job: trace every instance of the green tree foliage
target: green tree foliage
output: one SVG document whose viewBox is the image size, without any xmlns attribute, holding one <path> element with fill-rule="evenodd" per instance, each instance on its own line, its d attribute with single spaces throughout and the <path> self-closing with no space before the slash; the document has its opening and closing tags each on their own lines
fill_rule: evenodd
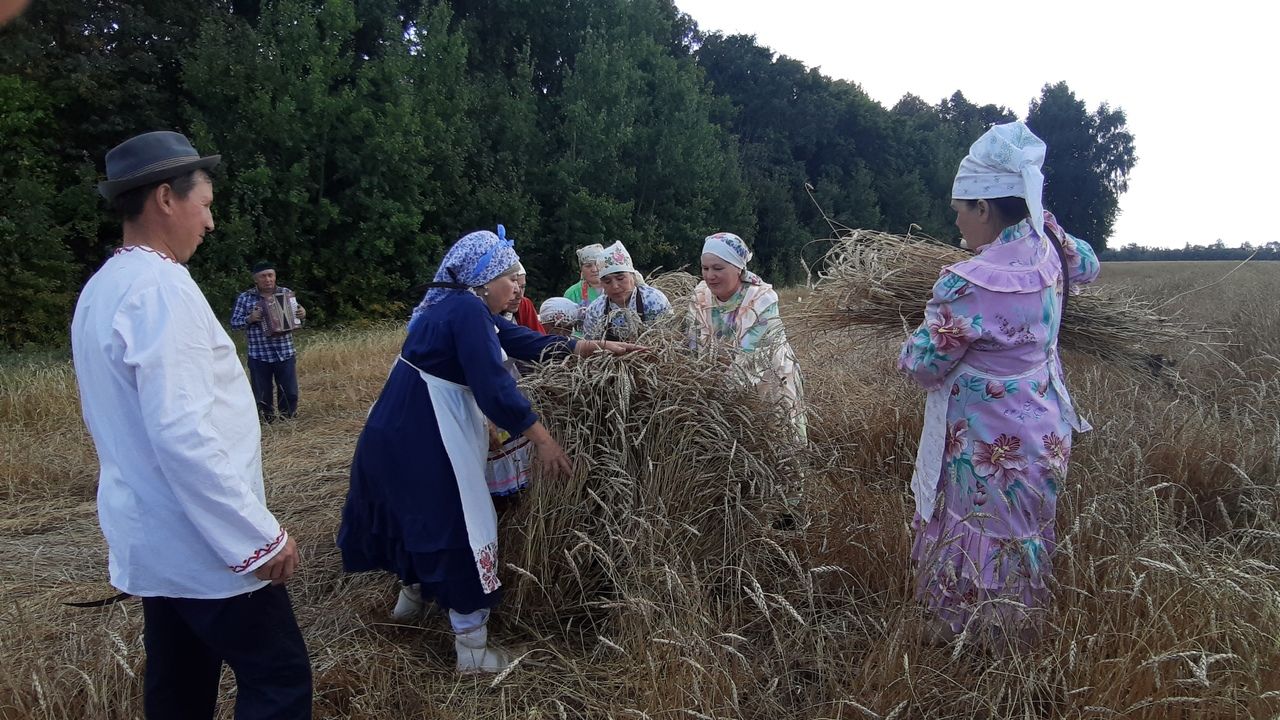
<svg viewBox="0 0 1280 720">
<path fill-rule="evenodd" d="M 283 282 L 299 292 L 315 322 L 405 316 L 450 241 L 468 231 L 504 223 L 530 269 L 534 296 L 556 293 L 575 279 L 574 247 L 623 240 L 642 269 L 696 267 L 702 236 L 721 229 L 741 233 L 756 250 L 755 268 L 776 284 L 803 279 L 802 258 L 816 260 L 833 223 L 954 238 L 948 195 L 954 169 L 970 143 L 992 123 L 1014 119 L 1006 108 L 971 103 L 960 91 L 934 104 L 910 95 L 887 110 L 851 82 L 833 80 L 744 36 L 706 35 L 669 0 L 144 0 L 41 0 L 20 20 L 0 31 L 0 190 L 7 201 L 0 219 L 0 260 L 7 266 L 0 294 L 0 342 L 6 347 L 63 339 L 75 290 L 119 240 L 119 229 L 94 192 L 106 150 L 126 137 L 148 130 L 175 129 L 189 134 L 201 151 L 225 157 L 215 176 L 215 231 L 193 260 L 192 270 L 216 308 L 229 310 L 233 295 L 249 285 L 247 266 L 260 257 L 277 261 Z M 1090 114 L 1065 85 L 1055 85 L 1033 103 L 1029 119 L 1049 144 L 1050 204 L 1073 232 L 1100 244 L 1109 231 L 1135 155 L 1122 112 L 1103 106 Z"/>
<path fill-rule="evenodd" d="M 181 108 L 185 97 L 179 81 L 185 53 L 201 17 L 213 8 L 201 0 L 43 0 L 34 3 L 20 19 L 0 30 L 0 73 L 14 75 L 34 85 L 48 114 L 40 147 L 52 160 L 50 181 L 60 190 L 75 185 L 83 186 L 85 207 L 66 207 L 67 214 L 53 210 L 55 223 L 76 225 L 63 239 L 85 276 L 99 265 L 108 250 L 118 242 L 119 225 L 96 208 L 96 180 L 106 151 L 128 136 L 149 130 L 182 128 Z M 77 222 L 88 214 L 98 221 L 95 228 Z"/>
<path fill-rule="evenodd" d="M 56 342 L 67 334 L 67 323 L 73 300 L 72 283 L 76 268 L 65 240 L 77 226 L 95 226 L 96 216 L 77 216 L 75 210 L 87 204 L 78 185 L 61 192 L 56 181 L 57 171 L 51 133 L 50 101 L 33 83 L 11 75 L 0 75 L 0 153 L 0 197 L 4 197 L 4 208 L 0 218 L 0 311 L 0 345 L 19 348 L 30 342 Z"/>
<path fill-rule="evenodd" d="M 444 6 L 431 6 L 405 31 L 398 21 L 373 30 L 359 22 L 351 0 L 283 0 L 263 6 L 255 25 L 235 15 L 210 18 L 200 32 L 182 77 L 190 96 L 191 128 L 204 152 L 217 151 L 226 157 L 225 181 L 218 183 L 220 231 L 193 263 L 214 302 L 228 307 L 235 292 L 248 284 L 247 268 L 254 258 L 270 258 L 279 264 L 281 277 L 317 310 L 317 319 L 349 320 L 365 314 L 403 312 L 409 287 L 427 275 L 446 238 L 439 229 L 460 226 L 457 213 L 465 194 L 465 162 L 475 138 L 465 115 L 474 94 L 465 79 L 466 43 L 448 28 L 452 17 Z M 376 57 L 357 52 L 358 41 L 379 46 Z"/>
<path fill-rule="evenodd" d="M 710 231 L 726 226 L 748 234 L 748 213 L 735 144 L 727 133 L 710 120 L 714 112 L 723 112 L 705 84 L 702 73 L 689 55 L 673 55 L 661 42 L 671 31 L 670 18 L 648 11 L 644 2 L 623 4 L 618 21 L 588 32 L 588 39 L 564 83 L 562 140 L 564 151 L 559 162 L 559 177 L 568 193 L 554 224 L 557 236 L 572 246 L 623 239 L 641 266 L 678 266 L 696 263 L 701 240 Z"/>
<path fill-rule="evenodd" d="M 1046 205 L 1072 233 L 1088 239 L 1100 250 L 1105 248 L 1119 210 L 1119 195 L 1127 190 L 1127 179 L 1136 159 L 1133 136 L 1126 129 L 1124 111 L 1101 104 L 1092 114 L 1064 82 L 1044 86 L 1040 99 L 1032 101 L 1026 120 L 1029 127 L 1047 143 L 1049 149 L 1045 169 L 1046 184 L 1045 197 Z"/>
<path fill-rule="evenodd" d="M 1271 241 L 1257 246 L 1247 242 L 1238 247 L 1229 247 L 1220 239 L 1208 245 L 1194 245 L 1187 243 L 1181 248 L 1148 247 L 1130 243 L 1118 249 L 1109 250 L 1101 257 L 1105 261 L 1175 261 L 1179 260 L 1196 261 L 1222 261 L 1227 260 L 1256 262 L 1261 261 L 1280 261 L 1280 241 Z"/>
</svg>

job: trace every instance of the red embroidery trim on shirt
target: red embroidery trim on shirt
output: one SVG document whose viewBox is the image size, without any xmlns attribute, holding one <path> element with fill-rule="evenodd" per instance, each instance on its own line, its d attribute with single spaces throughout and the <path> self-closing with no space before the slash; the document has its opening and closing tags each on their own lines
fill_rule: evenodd
<svg viewBox="0 0 1280 720">
<path fill-rule="evenodd" d="M 154 254 L 169 262 L 176 264 L 181 264 L 164 253 L 148 246 L 135 245 L 133 246 L 121 246 L 114 251 L 113 256 L 136 250 L 140 250 Z"/>
<path fill-rule="evenodd" d="M 229 566 L 232 571 L 236 573 L 242 573 L 263 557 L 272 552 L 286 538 L 286 531 L 282 528 L 279 534 L 274 541 L 263 547 L 258 549 L 241 564 Z"/>
<path fill-rule="evenodd" d="M 501 585 L 497 572 L 497 542 L 493 541 L 473 552 L 479 574 L 483 592 L 488 594 L 498 589 Z"/>
</svg>

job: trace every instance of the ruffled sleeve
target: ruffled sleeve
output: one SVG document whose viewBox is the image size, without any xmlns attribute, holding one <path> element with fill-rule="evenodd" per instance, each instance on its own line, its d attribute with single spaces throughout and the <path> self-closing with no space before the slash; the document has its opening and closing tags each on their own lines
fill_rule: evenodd
<svg viewBox="0 0 1280 720">
<path fill-rule="evenodd" d="M 1063 254 L 1069 279 L 1075 295 L 1075 289 L 1082 285 L 1089 284 L 1096 280 L 1100 272 L 1100 263 L 1096 253 L 1089 243 L 1066 232 L 1060 225 L 1053 214 L 1045 211 L 1045 224 L 1055 236 L 1062 239 Z"/>
<path fill-rule="evenodd" d="M 966 279 L 945 270 L 934 287 L 932 297 L 926 305 L 924 321 L 902 346 L 898 362 L 898 368 L 927 390 L 933 390 L 940 386 L 948 374 L 962 359 L 970 344 L 982 336 L 983 318 L 977 311 L 973 287 Z"/>
<path fill-rule="evenodd" d="M 1095 252 L 1089 243 L 1083 240 L 1064 233 L 1064 254 L 1067 260 L 1070 280 L 1073 287 L 1091 283 L 1097 279 L 1100 273 L 1100 262 Z"/>
</svg>

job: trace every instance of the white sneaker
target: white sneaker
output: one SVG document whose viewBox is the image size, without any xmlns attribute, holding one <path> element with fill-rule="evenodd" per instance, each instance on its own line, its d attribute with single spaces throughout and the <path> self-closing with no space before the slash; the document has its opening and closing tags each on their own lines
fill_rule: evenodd
<svg viewBox="0 0 1280 720">
<path fill-rule="evenodd" d="M 487 627 L 483 626 L 475 630 L 455 635 L 455 649 L 457 656 L 457 670 L 460 674 L 499 673 L 508 668 L 515 661 L 515 654 L 505 649 L 489 645 L 487 641 Z"/>
<path fill-rule="evenodd" d="M 402 585 L 396 604 L 391 614 L 393 620 L 400 622 L 410 622 L 421 616 L 425 604 L 421 594 L 420 585 L 414 584 L 412 585 Z"/>
</svg>

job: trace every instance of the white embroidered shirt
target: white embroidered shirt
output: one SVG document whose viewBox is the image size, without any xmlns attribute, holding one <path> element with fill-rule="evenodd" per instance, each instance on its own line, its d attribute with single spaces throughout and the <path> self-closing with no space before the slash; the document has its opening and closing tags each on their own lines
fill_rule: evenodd
<svg viewBox="0 0 1280 720">
<path fill-rule="evenodd" d="M 288 537 L 265 504 L 257 414 L 251 390 L 233 344 L 185 267 L 150 249 L 137 247 L 119 251 L 88 281 L 78 300 L 72 325 L 73 356 L 85 422 L 94 441 L 100 462 L 98 505 L 100 523 L 108 545 L 112 585 L 134 595 L 210 599 L 236 596 L 265 586 L 252 572 L 279 552 Z"/>
</svg>

